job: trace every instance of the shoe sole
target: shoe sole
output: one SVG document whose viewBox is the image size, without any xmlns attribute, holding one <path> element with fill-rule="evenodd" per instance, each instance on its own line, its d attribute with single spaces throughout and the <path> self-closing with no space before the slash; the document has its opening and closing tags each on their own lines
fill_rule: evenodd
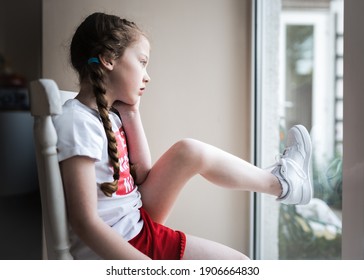
<svg viewBox="0 0 364 280">
<path fill-rule="evenodd" d="M 302 138 L 306 155 L 303 166 L 303 171 L 307 174 L 308 178 L 308 180 L 302 190 L 302 199 L 300 203 L 299 204 L 303 205 L 308 204 L 311 200 L 313 196 L 313 187 L 311 181 L 311 174 L 310 176 L 311 170 L 311 165 L 312 145 L 310 135 L 305 127 L 301 125 L 296 125 L 292 128 L 298 131 Z"/>
</svg>

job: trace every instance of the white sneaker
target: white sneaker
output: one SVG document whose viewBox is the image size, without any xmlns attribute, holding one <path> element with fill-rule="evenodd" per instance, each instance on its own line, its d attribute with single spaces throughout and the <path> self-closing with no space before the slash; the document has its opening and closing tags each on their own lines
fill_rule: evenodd
<svg viewBox="0 0 364 280">
<path fill-rule="evenodd" d="M 294 126 L 288 131 L 286 147 L 284 151 L 272 172 L 279 180 L 282 186 L 283 191 L 281 196 L 276 200 L 286 204 L 304 205 L 309 203 L 313 196 L 313 191 L 310 174 L 312 147 L 310 136 L 306 128 L 301 125 Z"/>
</svg>

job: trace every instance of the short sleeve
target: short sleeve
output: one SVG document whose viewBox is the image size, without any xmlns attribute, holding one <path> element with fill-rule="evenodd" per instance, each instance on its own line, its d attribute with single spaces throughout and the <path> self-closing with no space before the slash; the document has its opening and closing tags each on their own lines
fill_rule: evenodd
<svg viewBox="0 0 364 280">
<path fill-rule="evenodd" d="M 61 161 L 76 156 L 86 156 L 99 161 L 101 160 L 105 138 L 105 134 L 103 126 L 98 116 L 87 110 L 82 110 L 74 106 L 65 106 L 62 114 L 53 118 L 53 120 L 57 133 L 58 139 L 57 143 L 58 155 L 58 160 Z"/>
</svg>

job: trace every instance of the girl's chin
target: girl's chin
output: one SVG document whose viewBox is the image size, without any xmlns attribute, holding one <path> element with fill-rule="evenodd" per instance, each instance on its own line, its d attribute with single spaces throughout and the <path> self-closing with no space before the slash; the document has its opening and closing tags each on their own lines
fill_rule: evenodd
<svg viewBox="0 0 364 280">
<path fill-rule="evenodd" d="M 139 100 L 139 96 L 138 98 L 129 100 L 116 100 L 113 104 L 114 107 L 119 106 L 132 106 L 137 104 Z"/>
</svg>

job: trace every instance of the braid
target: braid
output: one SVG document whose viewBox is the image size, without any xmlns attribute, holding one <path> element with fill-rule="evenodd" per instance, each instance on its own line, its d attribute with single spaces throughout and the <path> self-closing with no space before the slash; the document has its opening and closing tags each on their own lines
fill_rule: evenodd
<svg viewBox="0 0 364 280">
<path fill-rule="evenodd" d="M 106 91 L 103 81 L 103 72 L 102 68 L 98 67 L 91 63 L 88 67 L 92 68 L 90 72 L 90 81 L 93 87 L 94 92 L 99 113 L 103 124 L 107 139 L 108 143 L 108 154 L 110 159 L 110 163 L 114 171 L 113 175 L 114 181 L 101 184 L 101 189 L 105 195 L 110 197 L 116 191 L 118 187 L 118 183 L 120 167 L 118 155 L 117 144 L 110 119 L 109 118 L 109 114 L 108 105 L 104 95 Z"/>
<path fill-rule="evenodd" d="M 81 82 L 88 82 L 92 87 L 93 92 L 95 96 L 98 109 L 105 131 L 108 143 L 108 153 L 110 164 L 113 169 L 113 182 L 108 182 L 101 184 L 101 189 L 105 195 L 110 197 L 117 190 L 119 177 L 120 167 L 118 155 L 117 144 L 109 116 L 109 105 L 106 100 L 105 95 L 107 91 L 104 78 L 106 73 L 104 69 L 100 64 L 87 62 L 92 57 L 97 57 L 101 55 L 111 59 L 116 59 L 122 56 L 125 49 L 140 38 L 144 34 L 134 23 L 118 17 L 101 13 L 94 13 L 86 18 L 77 29 L 72 39 L 70 50 L 70 56 L 72 65 L 78 73 Z M 133 174 L 133 167 L 131 171 Z"/>
</svg>

